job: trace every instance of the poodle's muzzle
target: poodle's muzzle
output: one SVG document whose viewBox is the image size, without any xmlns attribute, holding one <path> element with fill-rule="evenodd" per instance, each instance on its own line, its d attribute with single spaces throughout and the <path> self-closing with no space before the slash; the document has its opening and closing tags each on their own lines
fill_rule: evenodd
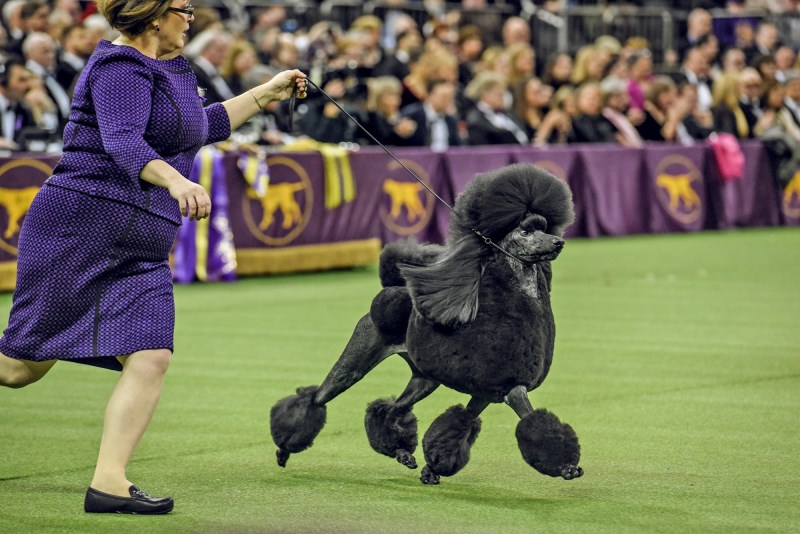
<svg viewBox="0 0 800 534">
<path fill-rule="evenodd" d="M 527 263 L 536 263 L 546 261 L 552 261 L 557 258 L 564 246 L 564 240 L 557 236 L 549 234 L 539 230 L 530 231 L 523 229 L 517 229 L 507 236 L 501 244 L 510 252 Z"/>
</svg>

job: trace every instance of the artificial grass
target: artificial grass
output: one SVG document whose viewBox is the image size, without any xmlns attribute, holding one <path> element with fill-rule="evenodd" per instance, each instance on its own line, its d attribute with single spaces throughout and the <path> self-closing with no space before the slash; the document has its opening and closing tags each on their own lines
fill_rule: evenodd
<svg viewBox="0 0 800 534">
<path fill-rule="evenodd" d="M 235 284 L 176 287 L 177 316 L 176 353 L 158 412 L 129 469 L 129 477 L 154 494 L 172 494 L 176 500 L 176 511 L 165 517 L 91 516 L 82 513 L 82 497 L 93 470 L 105 402 L 117 376 L 111 372 L 61 362 L 39 383 L 19 391 L 0 389 L 0 532 L 718 532 L 799 531 L 800 476 L 795 467 L 800 406 L 800 293 L 796 283 L 800 260 L 800 229 L 779 229 L 570 241 L 554 267 L 553 305 L 558 329 L 555 360 L 547 381 L 530 396 L 535 407 L 546 407 L 575 428 L 582 442 L 584 477 L 570 482 L 540 475 L 523 462 L 513 437 L 517 418 L 507 405 L 491 405 L 482 416 L 483 428 L 466 469 L 435 487 L 421 485 L 417 473 L 371 451 L 362 428 L 365 405 L 377 397 L 400 394 L 410 374 L 399 356 L 385 361 L 357 385 L 328 405 L 328 423 L 310 450 L 291 457 L 286 469 L 277 468 L 268 428 L 268 411 L 275 401 L 302 386 L 321 382 L 379 287 L 376 268 L 239 281 Z M 443 387 L 415 408 L 421 431 L 447 407 L 468 399 Z M 6 318 L 11 296 L 0 296 L 1 315 Z"/>
</svg>

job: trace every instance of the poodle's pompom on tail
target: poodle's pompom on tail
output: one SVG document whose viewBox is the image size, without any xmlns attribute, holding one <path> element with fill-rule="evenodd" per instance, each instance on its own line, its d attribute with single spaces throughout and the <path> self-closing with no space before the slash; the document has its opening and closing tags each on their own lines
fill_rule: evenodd
<svg viewBox="0 0 800 534">
<path fill-rule="evenodd" d="M 378 399 L 368 405 L 365 417 L 365 427 L 370 444 L 376 452 L 394 458 L 400 463 L 412 469 L 417 467 L 416 461 L 413 455 L 418 441 L 416 417 L 409 407 L 398 407 L 393 397 L 389 399 Z"/>
<path fill-rule="evenodd" d="M 538 214 L 547 220 L 547 233 L 562 237 L 565 230 L 575 219 L 571 192 L 567 184 L 543 169 L 529 164 L 515 164 L 477 175 L 456 199 L 455 208 L 457 215 L 451 223 L 449 241 L 456 241 L 472 234 L 473 228 L 497 242 L 522 222 L 528 214 Z"/>
<path fill-rule="evenodd" d="M 580 455 L 580 447 L 577 436 L 571 426 L 562 422 L 552 413 L 544 409 L 537 409 L 520 420 L 516 429 L 516 435 L 521 453 L 525 461 L 540 473 L 554 477 L 561 477 L 567 480 L 579 477 L 583 474 L 583 469 L 578 466 Z"/>
<path fill-rule="evenodd" d="M 273 440 L 278 447 L 277 456 L 277 464 L 284 468 L 291 453 L 298 453 L 310 447 L 316 437 L 324 426 L 326 421 L 326 406 L 314 404 L 314 399 L 318 386 L 309 386 L 296 389 L 296 395 L 291 395 L 280 400 L 272 408 L 270 416 L 270 429 Z"/>
</svg>

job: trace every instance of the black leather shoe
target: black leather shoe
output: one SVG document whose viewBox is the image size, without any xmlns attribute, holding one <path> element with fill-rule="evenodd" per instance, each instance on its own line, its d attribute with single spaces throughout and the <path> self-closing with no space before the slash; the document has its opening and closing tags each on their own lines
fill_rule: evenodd
<svg viewBox="0 0 800 534">
<path fill-rule="evenodd" d="M 132 484 L 129 489 L 130 497 L 123 497 L 102 492 L 89 487 L 86 493 L 84 507 L 86 513 L 148 514 L 152 515 L 169 513 L 174 508 L 174 500 L 170 497 L 151 497 Z"/>
</svg>

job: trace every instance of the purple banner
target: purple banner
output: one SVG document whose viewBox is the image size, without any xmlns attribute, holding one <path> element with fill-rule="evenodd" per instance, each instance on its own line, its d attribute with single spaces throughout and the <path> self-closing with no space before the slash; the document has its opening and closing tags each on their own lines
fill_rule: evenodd
<svg viewBox="0 0 800 534">
<path fill-rule="evenodd" d="M 643 173 L 647 191 L 646 201 L 649 205 L 649 232 L 658 233 L 680 231 L 700 231 L 705 227 L 707 214 L 706 203 L 707 195 L 706 191 L 707 181 L 704 171 L 707 157 L 711 150 L 701 145 L 688 147 L 670 144 L 647 144 L 644 149 L 645 168 Z"/>
<path fill-rule="evenodd" d="M 642 149 L 629 149 L 608 145 L 584 145 L 578 149 L 582 164 L 584 184 L 583 201 L 592 208 L 586 211 L 585 218 L 586 236 L 639 234 L 647 231 L 648 197 L 648 189 L 642 169 Z"/>
<path fill-rule="evenodd" d="M 790 182 L 783 191 L 779 191 L 778 195 L 781 212 L 782 223 L 788 226 L 800 226 L 800 169 L 794 175 Z"/>
<path fill-rule="evenodd" d="M 380 149 L 368 148 L 352 154 L 351 159 L 353 172 L 361 185 L 358 198 L 361 214 L 368 221 L 374 222 L 376 231 L 372 236 L 379 237 L 384 243 L 413 235 L 422 242 L 442 242 L 449 215 L 447 208 L 422 184 L 403 167 L 404 165 L 446 202 L 452 203 L 452 195 L 449 182 L 443 170 L 441 155 L 422 148 L 397 149 L 393 151 L 400 163 Z"/>
<path fill-rule="evenodd" d="M 0 262 L 17 261 L 17 246 L 20 230 L 25 216 L 36 194 L 47 179 L 52 173 L 53 168 L 59 161 L 59 157 L 28 154 L 23 154 L 10 158 L 0 158 Z"/>
<path fill-rule="evenodd" d="M 724 226 L 774 226 L 780 223 L 780 209 L 775 200 L 777 193 L 777 185 L 772 177 L 772 172 L 767 154 L 762 144 L 756 141 L 745 141 L 740 144 L 745 157 L 745 166 L 743 176 L 739 179 L 720 183 L 724 208 Z"/>
</svg>

